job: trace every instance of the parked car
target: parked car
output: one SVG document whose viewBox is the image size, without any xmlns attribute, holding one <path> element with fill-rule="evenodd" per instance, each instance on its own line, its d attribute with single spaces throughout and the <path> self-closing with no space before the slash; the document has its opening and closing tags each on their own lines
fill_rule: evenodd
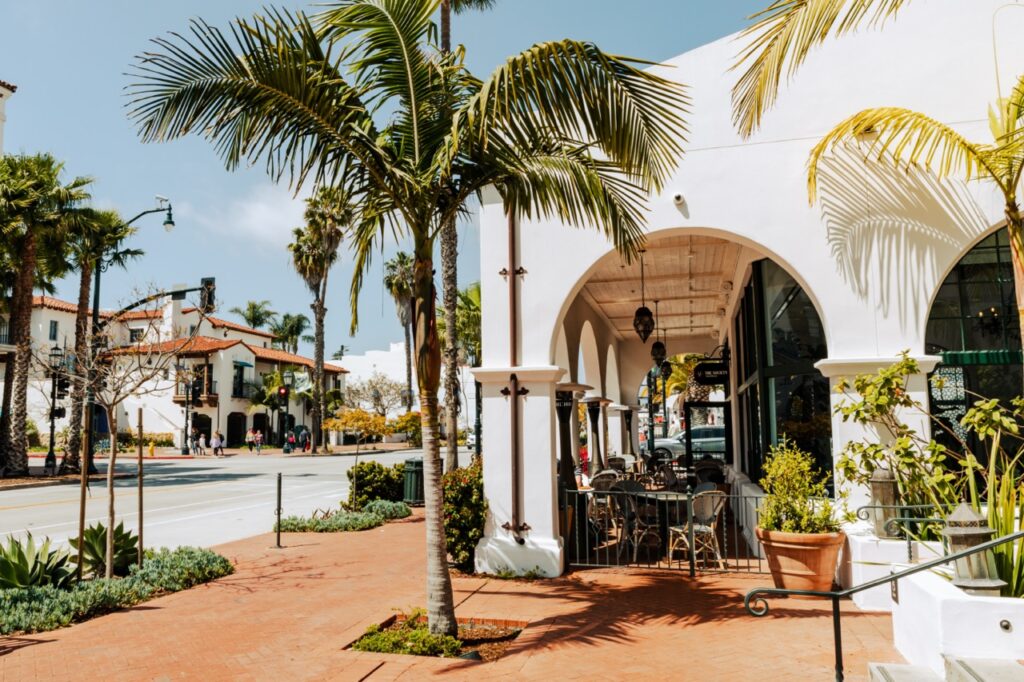
<svg viewBox="0 0 1024 682">
<path fill-rule="evenodd" d="M 692 447 L 694 455 L 698 458 L 706 453 L 719 460 L 724 460 L 726 443 L 724 426 L 718 425 L 694 427 L 692 431 Z M 679 457 L 685 457 L 686 451 L 686 431 L 681 431 L 666 438 L 655 438 L 654 457 L 659 460 L 675 459 Z"/>
</svg>

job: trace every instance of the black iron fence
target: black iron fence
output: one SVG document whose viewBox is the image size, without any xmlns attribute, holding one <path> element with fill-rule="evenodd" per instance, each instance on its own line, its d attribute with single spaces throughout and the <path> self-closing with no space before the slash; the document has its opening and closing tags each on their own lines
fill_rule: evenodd
<svg viewBox="0 0 1024 682">
<path fill-rule="evenodd" d="M 761 573 L 769 571 L 763 552 L 755 534 L 760 497 L 735 494 L 722 485 L 686 490 L 653 490 L 638 481 L 623 480 L 606 490 L 564 491 L 561 509 L 570 565 L 577 568 L 592 567 L 630 566 L 688 571 L 692 576 L 698 571 L 737 571 Z"/>
</svg>

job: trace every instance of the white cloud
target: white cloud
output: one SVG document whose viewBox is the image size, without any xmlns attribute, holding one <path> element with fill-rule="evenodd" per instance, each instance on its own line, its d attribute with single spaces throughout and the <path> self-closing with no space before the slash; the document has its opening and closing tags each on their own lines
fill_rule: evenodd
<svg viewBox="0 0 1024 682">
<path fill-rule="evenodd" d="M 285 186 L 264 183 L 251 188 L 247 194 L 233 200 L 227 205 L 208 212 L 193 214 L 191 206 L 183 206 L 182 213 L 207 229 L 230 236 L 258 242 L 276 248 L 283 248 L 291 241 L 292 229 L 303 225 L 304 200 L 309 192 L 303 192 L 296 196 Z"/>
</svg>

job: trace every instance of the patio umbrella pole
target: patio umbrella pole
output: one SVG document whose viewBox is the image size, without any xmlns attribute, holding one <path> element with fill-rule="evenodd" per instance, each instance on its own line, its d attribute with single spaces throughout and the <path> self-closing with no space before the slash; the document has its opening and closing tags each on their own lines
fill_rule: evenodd
<svg viewBox="0 0 1024 682">
<path fill-rule="evenodd" d="M 510 398 L 511 454 L 511 492 L 512 496 L 511 521 L 502 525 L 503 529 L 511 531 L 516 542 L 521 545 L 525 544 L 525 540 L 520 533 L 531 529 L 528 525 L 520 521 L 519 443 L 519 397 L 527 393 L 526 389 L 520 388 L 517 375 L 512 373 L 507 387 L 501 392 Z M 514 212 L 511 208 L 507 213 L 508 225 L 508 268 L 498 273 L 508 277 L 509 295 L 510 367 L 517 367 L 518 310 L 516 278 L 526 271 L 516 265 L 516 229 Z"/>
</svg>

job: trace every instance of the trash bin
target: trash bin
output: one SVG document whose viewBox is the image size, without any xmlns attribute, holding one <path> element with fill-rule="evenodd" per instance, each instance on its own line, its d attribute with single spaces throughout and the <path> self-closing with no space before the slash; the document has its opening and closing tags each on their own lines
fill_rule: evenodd
<svg viewBox="0 0 1024 682">
<path fill-rule="evenodd" d="M 405 460 L 404 469 L 404 502 L 411 506 L 421 506 L 424 501 L 424 488 L 423 457 L 410 458 Z"/>
</svg>

